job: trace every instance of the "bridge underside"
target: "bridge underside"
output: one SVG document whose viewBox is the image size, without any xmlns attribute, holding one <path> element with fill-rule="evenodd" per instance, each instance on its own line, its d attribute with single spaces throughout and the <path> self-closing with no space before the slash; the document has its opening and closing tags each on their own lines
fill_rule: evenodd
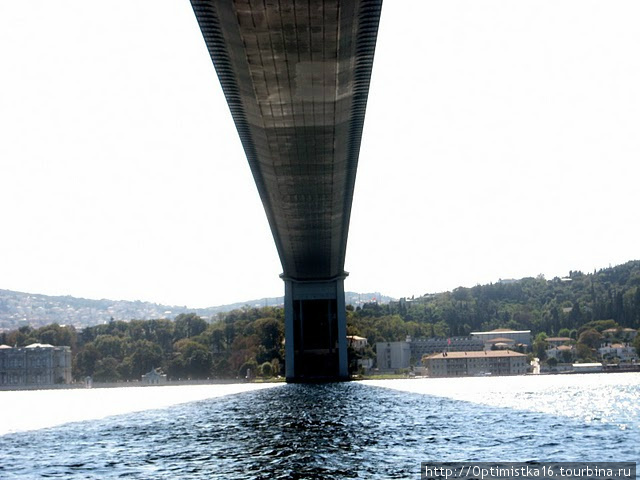
<svg viewBox="0 0 640 480">
<path fill-rule="evenodd" d="M 192 0 L 193 7 L 228 103 L 264 206 L 282 264 L 285 284 L 286 348 L 287 378 L 292 381 L 347 377 L 346 338 L 343 280 L 347 238 L 356 171 L 382 0 L 281 0 L 277 1 L 237 0 L 206 1 Z"/>
</svg>

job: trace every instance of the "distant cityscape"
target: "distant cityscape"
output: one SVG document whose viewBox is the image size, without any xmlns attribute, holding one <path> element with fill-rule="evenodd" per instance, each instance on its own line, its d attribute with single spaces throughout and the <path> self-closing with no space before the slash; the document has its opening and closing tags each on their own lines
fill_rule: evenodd
<svg viewBox="0 0 640 480">
<path fill-rule="evenodd" d="M 543 364 L 529 352 L 532 339 L 530 330 L 515 330 L 502 328 L 484 332 L 473 332 L 468 337 L 437 337 L 413 339 L 408 335 L 404 341 L 380 342 L 375 343 L 375 356 L 367 356 L 368 339 L 355 335 L 347 335 L 347 342 L 352 352 L 352 360 L 357 362 L 357 373 L 368 375 L 403 374 L 409 376 L 449 377 L 538 374 L 543 373 L 585 373 L 640 370 L 638 352 L 630 343 L 637 337 L 638 331 L 628 328 L 611 328 L 603 331 L 597 352 L 599 362 L 576 363 L 576 342 L 568 337 L 547 337 L 545 357 L 548 361 Z M 71 384 L 73 379 L 72 347 L 33 343 L 22 347 L 0 344 L 0 389 Z M 158 368 L 153 367 L 132 382 L 144 385 L 168 384 L 168 375 Z M 93 377 L 87 376 L 75 383 L 90 388 L 93 384 Z M 246 379 L 254 378 L 254 374 L 247 373 Z M 270 377 L 272 373 L 265 376 L 263 365 L 262 377 Z"/>
<path fill-rule="evenodd" d="M 378 293 L 347 293 L 347 334 L 349 374 L 357 376 L 422 376 L 441 377 L 559 373 L 640 371 L 640 261 L 634 261 L 586 274 L 572 270 L 567 277 L 546 280 L 543 276 L 509 279 L 470 288 L 460 287 L 452 291 L 396 300 Z M 268 379 L 284 375 L 285 322 L 282 297 L 266 298 L 202 309 L 193 309 L 151 303 L 58 297 L 0 290 L 0 383 L 7 386 L 52 384 L 84 383 L 89 378 L 96 383 L 202 381 L 214 379 Z"/>
<path fill-rule="evenodd" d="M 171 306 L 148 302 L 100 299 L 100 300 L 79 298 L 70 296 L 51 296 L 0 289 L 0 332 L 14 329 L 24 326 L 39 327 L 54 323 L 80 328 L 107 323 L 112 320 L 119 321 L 128 321 L 134 319 L 166 319 L 173 320 L 177 316 L 184 313 L 194 313 L 208 321 L 216 320 L 217 314 L 247 307 L 256 308 L 283 305 L 283 297 L 271 297 L 199 309 L 185 306 Z M 345 292 L 346 304 L 356 306 L 371 302 L 386 303 L 395 299 L 377 292 L 367 293 Z"/>
</svg>

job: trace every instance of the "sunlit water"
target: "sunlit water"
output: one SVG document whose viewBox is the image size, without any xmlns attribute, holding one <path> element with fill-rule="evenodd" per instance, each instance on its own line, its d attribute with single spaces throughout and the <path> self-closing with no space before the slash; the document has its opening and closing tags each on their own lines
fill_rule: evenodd
<svg viewBox="0 0 640 480">
<path fill-rule="evenodd" d="M 22 431 L 46 428 L 73 422 L 98 419 L 132 412 L 170 407 L 179 404 L 220 397 L 227 395 L 276 387 L 280 384 L 220 384 L 216 385 L 162 386 L 141 388 L 111 388 L 26 391 L 8 391 L 0 392 L 0 435 Z"/>
<path fill-rule="evenodd" d="M 491 377 L 472 377 L 461 379 L 442 378 L 423 380 L 367 381 L 366 384 L 408 392 L 434 395 L 491 406 L 545 413 L 581 419 L 586 423 L 595 422 L 615 423 L 622 429 L 640 427 L 640 373 L 615 374 L 591 374 L 539 376 Z"/>
<path fill-rule="evenodd" d="M 405 380 L 317 385 L 237 386 L 209 386 L 201 391 L 190 387 L 160 387 L 81 391 L 0 392 L 1 432 L 14 431 L 0 436 L 0 479 L 62 478 L 67 479 L 263 479 L 419 478 L 420 461 L 634 461 L 640 458 L 640 374 L 593 374 L 589 375 Z M 48 424 L 29 420 L 46 412 L 59 419 L 84 420 L 48 428 L 37 428 Z M 105 417 L 105 405 L 119 405 L 118 415 Z M 75 418 L 69 413 L 81 405 L 83 414 Z"/>
</svg>

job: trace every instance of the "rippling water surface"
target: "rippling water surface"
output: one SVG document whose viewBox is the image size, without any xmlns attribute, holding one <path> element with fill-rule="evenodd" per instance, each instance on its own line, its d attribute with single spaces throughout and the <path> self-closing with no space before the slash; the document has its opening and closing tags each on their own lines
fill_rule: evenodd
<svg viewBox="0 0 640 480">
<path fill-rule="evenodd" d="M 591 375 L 407 380 L 319 385 L 283 385 L 204 399 L 189 403 L 62 425 L 55 427 L 0 435 L 0 479 L 62 478 L 67 479 L 263 479 L 419 478 L 420 461 L 564 461 L 634 461 L 640 458 L 640 374 L 595 374 Z M 136 397 L 155 388 L 151 388 L 122 391 L 117 401 L 137 403 Z M 51 392 L 28 392 L 40 396 L 44 411 Z M 7 392 L 0 392 L 0 407 L 7 403 Z M 188 387 L 163 387 L 182 391 L 188 396 Z"/>
</svg>

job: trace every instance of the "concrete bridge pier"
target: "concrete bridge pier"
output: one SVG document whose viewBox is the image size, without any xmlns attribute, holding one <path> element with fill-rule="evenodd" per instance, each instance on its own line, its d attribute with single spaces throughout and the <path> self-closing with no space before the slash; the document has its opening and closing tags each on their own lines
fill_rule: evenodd
<svg viewBox="0 0 640 480">
<path fill-rule="evenodd" d="M 285 284 L 285 343 L 286 381 L 304 383 L 349 380 L 348 371 L 344 285 L 344 276 L 323 281 L 301 281 L 283 277 Z"/>
</svg>

